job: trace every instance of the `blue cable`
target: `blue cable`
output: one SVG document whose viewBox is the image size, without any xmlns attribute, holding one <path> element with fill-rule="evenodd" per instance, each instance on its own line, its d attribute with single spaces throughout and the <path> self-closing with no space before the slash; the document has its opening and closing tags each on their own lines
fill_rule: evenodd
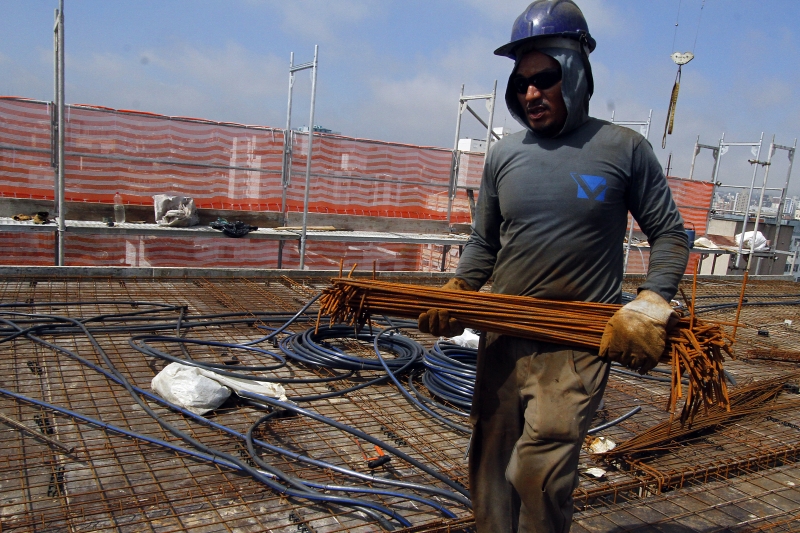
<svg viewBox="0 0 800 533">
<path fill-rule="evenodd" d="M 385 370 L 398 389 L 411 404 L 417 407 L 449 427 L 465 433 L 471 433 L 471 429 L 453 422 L 433 411 L 410 395 L 397 379 L 380 353 L 379 340 L 384 334 L 392 330 L 399 329 L 398 326 L 384 328 L 375 336 L 374 345 L 374 350 Z"/>
<path fill-rule="evenodd" d="M 400 450 L 378 439 L 355 428 L 351 427 L 309 410 L 269 397 L 242 390 L 238 394 L 243 397 L 252 399 L 274 407 L 300 414 L 350 433 L 359 438 L 377 445 L 402 459 L 446 484 L 468 498 L 469 494 L 466 488 L 446 476 L 409 456 Z M 389 373 L 395 380 L 394 375 Z"/>
<path fill-rule="evenodd" d="M 213 463 L 234 470 L 249 474 L 280 494 L 318 501 L 324 503 L 336 503 L 358 507 L 368 507 L 379 511 L 395 519 L 407 528 L 412 525 L 409 521 L 394 511 L 369 501 L 355 500 L 313 492 L 289 489 L 279 484 L 274 482 L 265 475 L 236 461 L 227 461 L 223 458 L 231 456 L 217 452 L 209 454 L 189 449 L 169 443 L 165 441 L 124 429 L 61 407 L 0 388 L 0 393 L 37 406 L 46 408 L 73 418 L 96 426 L 105 430 L 140 440 Z"/>
<path fill-rule="evenodd" d="M 317 467 L 335 471 L 343 474 L 370 482 L 426 492 L 450 499 L 469 507 L 470 502 L 459 495 L 436 487 L 404 481 L 387 479 L 354 471 L 349 469 L 302 455 L 270 444 L 259 440 L 253 440 L 256 444 L 268 450 Z M 202 424 L 224 432 L 239 439 L 246 440 L 246 436 L 228 427 L 203 417 L 165 400 L 159 396 L 138 387 L 131 385 L 132 390 L 145 397 L 184 415 Z M 63 347 L 48 342 L 28 333 L 30 339 L 56 351 L 64 353 L 84 365 L 102 374 L 107 378 L 119 384 L 124 384 L 117 376 Z M 21 330 L 17 325 L 10 321 L 0 318 L 0 322 L 8 324 Z M 392 493 L 402 497 L 408 497 L 403 493 Z M 389 448 L 381 442 L 382 447 Z"/>
</svg>

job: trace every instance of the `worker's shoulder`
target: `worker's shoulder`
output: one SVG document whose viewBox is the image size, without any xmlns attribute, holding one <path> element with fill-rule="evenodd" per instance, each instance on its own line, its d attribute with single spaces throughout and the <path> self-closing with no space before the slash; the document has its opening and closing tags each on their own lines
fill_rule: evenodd
<svg viewBox="0 0 800 533">
<path fill-rule="evenodd" d="M 519 152 L 521 146 L 525 144 L 525 140 L 528 132 L 525 128 L 520 131 L 506 135 L 492 143 L 490 149 L 490 156 L 497 158 L 498 157 L 502 158 L 510 154 L 515 154 Z"/>
<path fill-rule="evenodd" d="M 507 147 L 521 144 L 526 139 L 528 132 L 527 128 L 504 136 L 495 142 L 493 146 L 500 146 Z"/>
<path fill-rule="evenodd" d="M 590 117 L 587 125 L 594 133 L 594 137 L 613 144 L 624 144 L 633 147 L 635 147 L 648 140 L 642 134 L 628 127 L 618 125 L 608 121 L 592 117 Z"/>
</svg>

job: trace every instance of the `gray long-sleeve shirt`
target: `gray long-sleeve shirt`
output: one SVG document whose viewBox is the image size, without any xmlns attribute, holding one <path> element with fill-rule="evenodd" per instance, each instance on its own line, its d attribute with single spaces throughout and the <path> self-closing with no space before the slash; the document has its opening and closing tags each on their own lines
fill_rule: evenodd
<svg viewBox="0 0 800 533">
<path fill-rule="evenodd" d="M 623 246 L 628 210 L 633 214 L 651 244 L 650 264 L 646 280 L 639 288 L 657 292 L 668 300 L 674 296 L 688 258 L 688 243 L 681 217 L 674 202 L 659 163 L 649 143 L 637 132 L 592 118 L 576 128 L 555 138 L 540 138 L 525 129 L 494 144 L 487 157 L 471 236 L 463 252 L 455 275 L 475 287 L 480 287 L 493 275 L 493 292 L 551 299 L 618 303 L 620 299 L 624 252 Z"/>
</svg>

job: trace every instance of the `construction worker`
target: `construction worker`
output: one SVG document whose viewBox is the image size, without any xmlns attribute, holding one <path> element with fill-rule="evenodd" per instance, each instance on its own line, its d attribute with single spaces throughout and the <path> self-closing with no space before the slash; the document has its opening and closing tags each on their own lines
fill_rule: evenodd
<svg viewBox="0 0 800 533">
<path fill-rule="evenodd" d="M 557 300 L 620 303 L 627 213 L 633 214 L 651 246 L 648 272 L 635 300 L 622 307 L 606 325 L 599 352 L 489 333 L 481 336 L 471 417 L 473 433 L 469 462 L 470 490 L 479 533 L 532 532 L 568 532 L 571 524 L 579 451 L 604 391 L 612 360 L 643 373 L 654 367 L 665 347 L 666 331 L 675 315 L 669 303 L 686 268 L 689 248 L 682 221 L 658 161 L 646 139 L 632 130 L 587 116 L 594 84 L 588 55 L 596 47 L 582 13 L 572 0 L 535 0 L 514 22 L 511 41 L 494 52 L 515 60 L 504 98 L 511 114 L 525 129 L 496 142 L 488 152 L 472 232 L 453 277 L 444 287 L 454 290 L 478 290 L 492 276 L 492 292 Z M 418 317 L 420 330 L 451 337 L 464 329 L 445 310 L 432 309 Z"/>
</svg>

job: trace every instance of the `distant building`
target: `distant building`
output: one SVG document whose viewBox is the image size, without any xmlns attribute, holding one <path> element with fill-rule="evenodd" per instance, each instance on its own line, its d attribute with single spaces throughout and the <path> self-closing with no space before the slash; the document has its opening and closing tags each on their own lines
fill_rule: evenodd
<svg viewBox="0 0 800 533">
<path fill-rule="evenodd" d="M 486 140 L 477 139 L 463 138 L 464 139 L 459 139 L 457 147 L 458 151 L 465 152 L 486 153 Z"/>
<path fill-rule="evenodd" d="M 747 203 L 748 195 L 741 193 L 736 193 L 734 201 L 733 212 L 739 214 L 744 214 L 747 209 Z"/>
<path fill-rule="evenodd" d="M 479 139 L 463 138 L 458 141 L 457 149 L 461 152 L 465 152 L 486 153 L 486 139 Z M 493 133 L 501 139 L 511 133 L 511 131 L 503 127 L 497 127 L 493 128 Z M 493 143 L 498 139 L 494 138 L 493 137 Z"/>
<path fill-rule="evenodd" d="M 791 216 L 795 213 L 796 205 L 796 199 L 786 197 L 785 204 L 783 208 L 783 214 Z"/>
</svg>

